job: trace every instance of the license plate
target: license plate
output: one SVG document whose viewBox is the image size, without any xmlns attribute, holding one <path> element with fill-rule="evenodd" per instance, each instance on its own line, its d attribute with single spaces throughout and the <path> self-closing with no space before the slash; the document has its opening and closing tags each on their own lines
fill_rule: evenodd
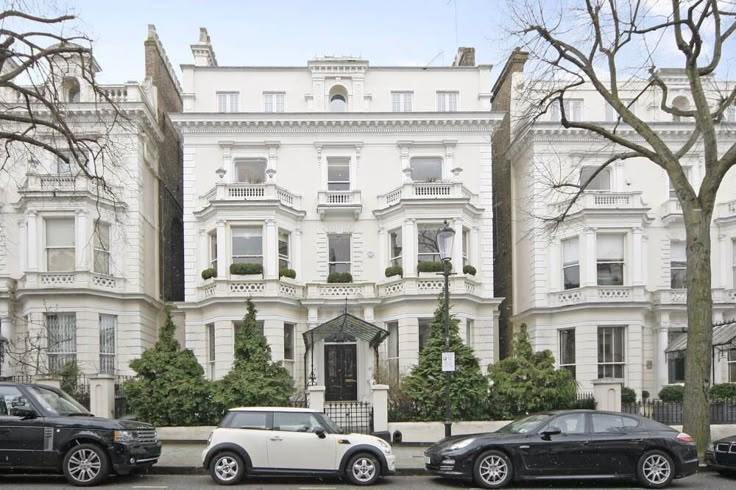
<svg viewBox="0 0 736 490">
<path fill-rule="evenodd" d="M 429 465 L 431 462 L 431 461 L 430 457 L 426 456 L 425 457 L 424 459 L 425 465 Z"/>
</svg>

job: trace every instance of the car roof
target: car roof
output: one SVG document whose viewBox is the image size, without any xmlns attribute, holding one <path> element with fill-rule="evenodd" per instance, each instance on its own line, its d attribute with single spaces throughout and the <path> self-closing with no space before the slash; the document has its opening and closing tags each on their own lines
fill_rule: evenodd
<svg viewBox="0 0 736 490">
<path fill-rule="evenodd" d="M 232 412 L 254 411 L 258 412 L 265 411 L 292 412 L 299 413 L 318 413 L 318 411 L 313 409 L 306 408 L 290 407 L 239 407 L 228 410 Z"/>
</svg>

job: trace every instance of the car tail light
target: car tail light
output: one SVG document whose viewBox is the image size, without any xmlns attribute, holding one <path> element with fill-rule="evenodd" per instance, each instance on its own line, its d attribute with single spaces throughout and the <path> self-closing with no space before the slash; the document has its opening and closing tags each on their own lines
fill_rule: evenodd
<svg viewBox="0 0 736 490">
<path fill-rule="evenodd" d="M 694 443 L 695 441 L 693 437 L 686 433 L 679 433 L 676 438 L 679 441 L 683 442 Z"/>
</svg>

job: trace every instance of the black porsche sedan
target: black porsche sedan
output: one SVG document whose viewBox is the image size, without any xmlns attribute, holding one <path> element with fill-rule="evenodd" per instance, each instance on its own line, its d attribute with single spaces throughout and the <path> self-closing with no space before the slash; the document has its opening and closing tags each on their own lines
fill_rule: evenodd
<svg viewBox="0 0 736 490">
<path fill-rule="evenodd" d="M 617 479 L 635 479 L 648 488 L 662 488 L 668 486 L 674 478 L 686 477 L 696 472 L 698 464 L 696 445 L 692 437 L 652 420 L 633 415 L 611 412 L 583 410 L 540 413 L 521 418 L 492 433 L 487 433 L 449 437 L 430 447 L 425 453 L 425 467 L 430 472 L 444 477 L 471 480 L 483 488 L 500 488 L 516 480 L 572 479 L 576 480 Z"/>
<path fill-rule="evenodd" d="M 706 462 L 708 466 L 715 469 L 725 476 L 736 476 L 736 435 L 731 436 L 712 442 L 712 447 L 706 451 L 705 456 Z"/>
</svg>

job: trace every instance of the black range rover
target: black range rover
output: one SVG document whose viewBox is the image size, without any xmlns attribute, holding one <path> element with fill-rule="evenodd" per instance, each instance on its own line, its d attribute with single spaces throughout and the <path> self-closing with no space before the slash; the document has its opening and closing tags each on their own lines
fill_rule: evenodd
<svg viewBox="0 0 736 490">
<path fill-rule="evenodd" d="M 21 472 L 63 473 L 71 484 L 79 486 L 92 486 L 100 483 L 112 473 L 123 474 L 149 467 L 156 463 L 161 453 L 161 447 L 155 428 L 149 424 L 127 420 L 114 420 L 94 416 L 68 394 L 53 387 L 42 385 L 0 382 L 0 473 Z"/>
</svg>

